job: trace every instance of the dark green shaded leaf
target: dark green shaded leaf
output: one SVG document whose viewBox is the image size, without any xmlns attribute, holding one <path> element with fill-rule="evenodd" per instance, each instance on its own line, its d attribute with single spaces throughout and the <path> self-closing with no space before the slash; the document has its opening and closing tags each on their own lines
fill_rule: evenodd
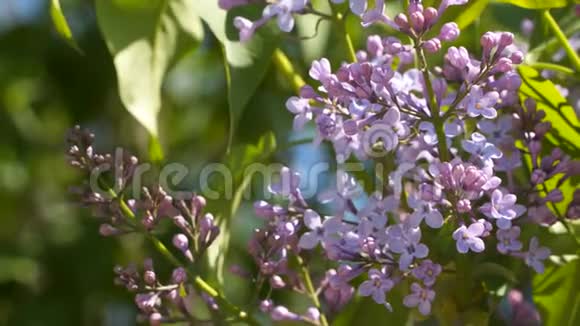
<svg viewBox="0 0 580 326">
<path fill-rule="evenodd" d="M 166 71 L 186 52 L 196 47 L 203 36 L 203 28 L 200 20 L 193 9 L 191 1 L 181 0 L 176 1 L 162 0 L 142 1 L 128 0 L 118 1 L 96 1 L 96 8 L 98 23 L 114 61 L 117 75 L 120 97 L 127 110 L 147 129 L 152 136 L 157 137 L 158 133 L 157 117 L 161 107 L 161 87 Z"/>
<path fill-rule="evenodd" d="M 226 12 L 218 7 L 217 1 L 195 1 L 193 6 L 210 28 L 216 37 L 223 45 L 226 67 L 228 87 L 228 93 L 230 116 L 230 146 L 235 127 L 241 116 L 244 109 L 257 89 L 266 73 L 271 62 L 271 57 L 277 45 L 277 37 L 268 32 L 268 27 L 261 27 L 261 32 L 255 35 L 250 41 L 243 43 L 239 42 L 236 30 L 233 25 L 233 17 L 240 16 L 255 19 L 261 12 L 261 8 L 256 6 L 246 6 L 239 8 L 235 8 Z"/>
</svg>

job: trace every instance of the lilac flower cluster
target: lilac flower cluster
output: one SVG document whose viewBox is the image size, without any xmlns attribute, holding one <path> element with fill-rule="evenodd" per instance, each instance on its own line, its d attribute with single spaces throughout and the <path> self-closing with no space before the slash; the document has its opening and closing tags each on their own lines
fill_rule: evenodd
<svg viewBox="0 0 580 326">
<path fill-rule="evenodd" d="M 350 159 L 380 163 L 387 159 L 394 161 L 386 179 L 380 179 L 381 191 L 368 196 L 361 192 L 357 179 L 339 170 L 336 188 L 319 196 L 320 203 L 332 203 L 333 211 L 326 215 L 312 207 L 302 198 L 299 186 L 299 175 L 286 168 L 281 171 L 281 182 L 270 189 L 284 204 L 260 201 L 255 204 L 256 214 L 265 219 L 265 227 L 257 231 L 250 245 L 252 255 L 260 268 L 260 276 L 268 279 L 273 289 L 305 290 L 298 272 L 290 267 L 293 259 L 303 260 L 320 247 L 336 267 L 327 271 L 314 290 L 324 298 L 328 313 L 339 310 L 356 292 L 392 309 L 387 295 L 396 287 L 407 287 L 403 305 L 417 308 L 422 315 L 429 315 L 436 296 L 435 283 L 444 267 L 432 260 L 430 245 L 422 236 L 427 233 L 452 238 L 458 254 L 482 253 L 495 244 L 498 253 L 521 259 L 540 274 L 551 251 L 540 245 L 537 237 L 530 238 L 526 249 L 519 235 L 527 223 L 550 225 L 556 220 L 547 205 L 562 201 L 562 193 L 557 188 L 540 197 L 545 180 L 560 177 L 559 185 L 578 171 L 578 164 L 556 150 L 549 156 L 540 157 L 542 139 L 550 128 L 530 98 L 521 104 L 518 93 L 522 80 L 513 67 L 523 61 L 523 53 L 514 46 L 514 35 L 506 32 L 487 32 L 481 37 L 482 55 L 476 58 L 465 48 L 448 47 L 442 67 L 429 68 L 425 54 L 441 51 L 442 43 L 455 40 L 460 32 L 455 23 L 444 24 L 437 37 L 425 39 L 447 6 L 463 4 L 468 1 L 444 1 L 439 9 L 423 7 L 419 1 L 411 1 L 407 14 L 400 14 L 391 19 L 383 13 L 383 1 L 376 1 L 377 7 L 362 14 L 364 24 L 385 23 L 408 35 L 413 44 L 407 44 L 394 37 L 369 36 L 365 51 L 357 52 L 357 62 L 342 64 L 334 73 L 330 61 L 324 58 L 312 62 L 309 75 L 320 87 L 303 86 L 299 95 L 288 99 L 285 106 L 294 116 L 294 129 L 300 130 L 312 121 L 316 129 L 315 145 L 326 141 L 332 144 L 339 165 Z M 529 184 L 517 185 L 513 176 L 524 160 L 522 153 L 530 156 L 534 170 Z M 569 216 L 577 216 L 579 201 L 575 199 L 568 209 Z M 286 319 L 296 319 L 298 315 L 291 312 Z M 355 292 L 354 279 L 362 281 Z M 412 68 L 416 56 L 419 68 Z M 445 234 L 448 225 L 453 231 Z M 516 146 L 520 141 L 525 148 Z"/>
<path fill-rule="evenodd" d="M 206 202 L 203 197 L 191 193 L 190 200 L 178 200 L 171 197 L 160 187 L 143 187 L 141 196 L 137 198 L 125 198 L 125 191 L 131 183 L 138 160 L 124 151 L 121 156 L 96 153 L 93 146 L 94 135 L 86 130 L 82 130 L 77 126 L 69 132 L 67 137 L 68 149 L 67 156 L 70 164 L 97 177 L 98 188 L 88 183 L 73 189 L 82 204 L 92 210 L 93 214 L 100 222 L 100 234 L 104 236 L 114 236 L 132 233 L 142 233 L 153 239 L 156 228 L 164 219 L 172 221 L 178 230 L 173 237 L 173 244 L 189 264 L 197 263 L 208 247 L 214 242 L 220 231 L 211 214 L 203 212 Z M 175 268 L 168 283 L 162 284 L 154 270 L 152 259 L 146 259 L 143 273 L 139 273 L 135 265 L 126 268 L 116 267 L 114 272 L 117 276 L 115 282 L 136 293 L 135 302 L 141 313 L 141 319 L 149 320 L 152 325 L 168 322 L 189 321 L 194 317 L 186 304 L 195 293 L 193 285 L 187 283 L 188 275 L 184 267 Z M 216 304 L 204 291 L 197 294 L 202 297 L 210 308 Z M 115 170 L 114 176 L 104 173 L 109 170 Z M 161 242 L 155 240 L 156 245 L 165 248 Z M 172 263 L 177 263 L 177 257 L 172 256 Z M 174 307 L 179 312 L 176 316 Z"/>
<path fill-rule="evenodd" d="M 158 325 L 162 323 L 181 321 L 181 318 L 169 317 L 172 308 L 178 310 L 183 317 L 191 316 L 191 308 L 188 304 L 194 291 L 192 286 L 186 284 L 187 280 L 187 273 L 181 266 L 173 270 L 170 281 L 166 284 L 162 284 L 158 278 L 153 266 L 153 261 L 149 258 L 144 261 L 143 268 L 143 272 L 139 273 L 136 265 L 130 265 L 125 268 L 119 266 L 115 267 L 114 271 L 116 275 L 115 282 L 117 284 L 126 287 L 128 291 L 135 293 L 135 303 L 140 312 L 139 319 L 146 320 L 152 325 Z M 184 296 L 179 293 L 183 289 L 190 295 Z"/>
</svg>

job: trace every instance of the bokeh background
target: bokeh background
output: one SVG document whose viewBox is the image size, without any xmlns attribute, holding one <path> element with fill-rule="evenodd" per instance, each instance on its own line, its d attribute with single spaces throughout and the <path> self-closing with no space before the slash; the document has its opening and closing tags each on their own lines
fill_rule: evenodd
<svg viewBox="0 0 580 326">
<path fill-rule="evenodd" d="M 96 22 L 93 1 L 81 0 L 61 1 L 76 39 L 84 54 L 80 54 L 58 37 L 51 23 L 48 0 L 0 0 L 0 325 L 129 325 L 135 322 L 132 297 L 112 282 L 114 265 L 143 260 L 143 243 L 140 238 L 104 239 L 97 234 L 98 223 L 76 204 L 67 189 L 80 181 L 80 175 L 66 165 L 64 154 L 64 137 L 68 128 L 78 124 L 93 130 L 97 136 L 97 148 L 103 151 L 122 146 L 147 159 L 148 134 L 123 107 L 118 94 L 114 66 Z M 229 121 L 223 60 L 219 44 L 208 31 L 202 45 L 196 51 L 186 54 L 168 73 L 163 89 L 163 105 L 160 118 L 160 140 L 168 162 L 181 162 L 197 172 L 205 163 L 223 161 L 228 139 Z M 278 143 L 283 144 L 309 135 L 290 135 L 291 115 L 285 111 L 284 102 L 293 90 L 272 67 L 243 112 L 235 133 L 235 146 L 256 143 L 261 136 L 273 129 Z M 477 21 L 464 31 L 460 43 L 477 48 L 481 32 L 489 30 L 508 30 L 518 34 L 522 42 L 526 41 L 519 30 L 523 18 L 535 19 L 535 12 L 495 3 L 488 6 Z M 289 37 L 283 44 L 299 72 L 305 76 L 309 62 L 323 55 L 339 60 L 344 59 L 341 45 L 329 27 L 322 24 L 315 39 L 306 42 Z M 236 218 L 233 254 L 242 264 L 251 265 L 245 252 L 245 237 L 254 223 L 249 205 L 245 203 Z M 325 152 L 303 144 L 299 149 L 277 151 L 275 160 L 302 168 L 309 160 L 324 159 Z M 301 35 L 312 35 L 313 21 L 298 22 Z M 364 44 L 363 36 L 353 19 L 353 36 L 357 48 Z M 241 299 L 247 291 L 234 277 L 231 284 Z M 194 175 L 189 184 L 195 185 Z"/>
</svg>

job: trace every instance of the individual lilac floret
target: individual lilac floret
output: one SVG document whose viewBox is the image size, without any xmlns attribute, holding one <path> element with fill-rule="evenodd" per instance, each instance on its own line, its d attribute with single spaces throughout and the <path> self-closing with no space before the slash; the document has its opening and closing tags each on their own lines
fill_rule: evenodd
<svg viewBox="0 0 580 326">
<path fill-rule="evenodd" d="M 310 107 L 308 99 L 300 98 L 295 96 L 288 99 L 286 103 L 286 107 L 291 113 L 295 114 L 293 128 L 295 131 L 299 131 L 303 129 L 304 125 L 313 118 L 313 114 Z"/>
<path fill-rule="evenodd" d="M 473 132 L 471 136 L 471 140 L 462 140 L 462 146 L 466 152 L 476 156 L 484 162 L 488 162 L 494 159 L 498 159 L 502 157 L 502 152 L 493 144 L 487 141 L 486 137 L 481 134 L 477 132 Z"/>
<path fill-rule="evenodd" d="M 253 35 L 257 29 L 265 24 L 270 20 L 274 18 L 277 18 L 278 27 L 285 32 L 289 32 L 293 29 L 295 21 L 293 15 L 293 14 L 301 12 L 305 10 L 308 0 L 271 0 L 267 6 L 265 7 L 261 18 L 254 22 L 239 16 L 234 18 L 234 26 L 238 29 L 241 42 L 245 42 L 252 38 Z M 222 6 L 222 7 L 231 5 L 229 3 Z M 242 5 L 244 4 L 236 4 L 233 6 Z"/>
<path fill-rule="evenodd" d="M 399 227 L 395 230 L 399 229 L 401 234 L 394 236 L 389 236 L 389 249 L 395 253 L 400 254 L 399 263 L 399 268 L 404 271 L 407 270 L 415 258 L 421 259 L 427 257 L 429 251 L 427 246 L 419 242 L 421 238 L 421 232 L 420 228 Z"/>
<path fill-rule="evenodd" d="M 263 16 L 268 17 L 272 17 L 276 16 L 278 25 L 280 29 L 285 32 L 289 32 L 293 29 L 294 25 L 294 20 L 293 13 L 301 11 L 306 7 L 308 0 L 275 0 L 264 9 Z"/>
<path fill-rule="evenodd" d="M 441 265 L 434 263 L 430 260 L 424 260 L 416 267 L 412 271 L 414 277 L 420 280 L 422 280 L 425 285 L 430 287 L 435 283 L 437 276 L 441 273 L 442 269 Z"/>
<path fill-rule="evenodd" d="M 507 229 L 511 227 L 511 221 L 522 215 L 526 210 L 523 205 L 516 204 L 517 197 L 512 194 L 508 194 L 504 195 L 499 189 L 495 189 L 491 196 L 491 203 L 485 203 L 480 209 L 481 212 L 490 218 L 496 219 L 497 226 L 501 229 Z"/>
<path fill-rule="evenodd" d="M 499 93 L 495 91 L 491 91 L 486 93 L 482 88 L 478 86 L 474 86 L 471 91 L 469 95 L 465 100 L 465 104 L 467 113 L 470 117 L 477 117 L 481 115 L 485 118 L 490 119 L 495 119 L 497 116 L 497 112 L 494 105 L 498 104 L 500 97 Z"/>
<path fill-rule="evenodd" d="M 498 241 L 497 248 L 500 253 L 505 254 L 512 252 L 520 251 L 522 248 L 522 243 L 518 240 L 520 233 L 520 229 L 517 225 L 510 228 L 503 230 L 501 229 L 497 231 L 496 236 Z"/>
<path fill-rule="evenodd" d="M 358 289 L 358 293 L 362 296 L 371 296 L 376 303 L 381 304 L 385 304 L 388 308 L 390 306 L 386 300 L 386 292 L 390 291 L 395 284 L 393 280 L 389 278 L 389 275 L 384 271 L 380 271 L 376 269 L 370 269 L 368 273 L 368 279 L 361 284 Z"/>
<path fill-rule="evenodd" d="M 310 231 L 303 234 L 299 241 L 299 247 L 306 249 L 313 249 L 317 244 L 325 241 L 328 237 L 337 233 L 341 228 L 342 224 L 340 219 L 334 217 L 328 218 L 323 222 L 322 221 L 320 215 L 313 210 L 307 209 L 304 213 L 304 224 Z"/>
<path fill-rule="evenodd" d="M 418 307 L 419 312 L 423 315 L 428 315 L 431 311 L 431 304 L 435 297 L 435 292 L 429 288 L 423 288 L 417 283 L 413 283 L 411 286 L 412 293 L 408 295 L 404 298 L 403 302 L 406 307 Z"/>
<path fill-rule="evenodd" d="M 453 234 L 453 239 L 456 240 L 456 246 L 459 253 L 466 253 L 470 250 L 477 253 L 484 251 L 485 245 L 483 241 L 480 237 L 482 237 L 485 231 L 485 225 L 480 222 L 476 222 L 467 227 L 463 225 L 456 230 Z"/>
<path fill-rule="evenodd" d="M 539 242 L 536 236 L 530 239 L 529 248 L 524 257 L 526 265 L 531 267 L 538 273 L 544 273 L 544 266 L 543 261 L 548 258 L 551 254 L 551 252 L 548 248 L 539 246 Z"/>
<path fill-rule="evenodd" d="M 435 228 L 440 228 L 443 224 L 443 217 L 440 211 L 435 207 L 434 203 L 417 199 L 411 195 L 408 200 L 408 204 L 414 211 L 408 218 L 409 222 L 412 227 L 418 227 L 424 219 L 428 227 Z"/>
</svg>

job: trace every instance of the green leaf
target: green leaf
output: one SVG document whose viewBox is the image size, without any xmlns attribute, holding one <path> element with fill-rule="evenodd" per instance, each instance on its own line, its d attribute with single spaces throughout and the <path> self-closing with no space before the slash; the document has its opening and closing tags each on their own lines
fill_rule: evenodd
<svg viewBox="0 0 580 326">
<path fill-rule="evenodd" d="M 562 266 L 558 266 L 554 265 L 547 268 L 543 274 L 537 274 L 533 280 L 533 293 L 534 301 L 539 307 L 543 320 L 545 326 L 571 326 L 580 325 L 580 260 L 577 259 Z"/>
<path fill-rule="evenodd" d="M 546 115 L 545 121 L 549 121 L 552 125 L 552 130 L 546 135 L 549 142 L 558 147 L 573 157 L 577 157 L 580 152 L 578 141 L 580 138 L 580 121 L 575 113 L 574 109 L 561 94 L 552 82 L 543 78 L 537 70 L 528 66 L 520 66 L 518 69 L 522 79 L 522 85 L 520 88 L 520 96 L 523 100 L 527 98 L 532 98 L 536 101 L 538 108 L 545 111 Z"/>
<path fill-rule="evenodd" d="M 568 2 L 567 0 L 495 0 L 498 2 L 504 3 L 508 3 L 513 5 L 528 9 L 542 9 L 559 8 L 567 6 Z"/>
<path fill-rule="evenodd" d="M 487 7 L 489 3 L 489 0 L 475 0 L 477 1 L 472 1 L 468 3 L 468 8 L 464 8 L 461 12 L 454 20 L 462 31 L 464 29 L 470 25 L 476 20 L 480 18 L 482 13 Z M 463 7 L 462 5 L 457 7 Z"/>
<path fill-rule="evenodd" d="M 64 15 L 60 4 L 60 0 L 51 0 L 50 6 L 50 10 L 51 18 L 57 32 L 69 45 L 80 53 L 82 53 L 82 51 L 75 41 L 72 32 Z"/>
<path fill-rule="evenodd" d="M 127 109 L 149 132 L 154 137 L 158 137 L 158 114 L 161 108 L 161 87 L 166 71 L 185 53 L 195 48 L 203 37 L 203 26 L 193 7 L 194 0 L 104 0 L 95 2 L 98 23 L 114 61 L 117 75 L 120 98 Z"/>
<path fill-rule="evenodd" d="M 225 261 L 229 248 L 232 232 L 231 228 L 232 220 L 237 213 L 248 187 L 251 187 L 253 174 L 245 173 L 248 166 L 254 163 L 264 163 L 268 161 L 276 150 L 276 140 L 273 133 L 269 132 L 261 137 L 256 144 L 240 146 L 233 149 L 226 159 L 226 163 L 229 171 L 232 171 L 236 189 L 231 200 L 220 201 L 214 211 L 220 211 L 218 225 L 220 229 L 220 235 L 214 244 L 207 249 L 208 265 L 212 272 L 212 276 L 220 285 L 224 285 L 224 271 Z"/>
<path fill-rule="evenodd" d="M 228 94 L 230 118 L 230 133 L 228 150 L 231 145 L 235 127 L 241 116 L 244 109 L 262 81 L 271 62 L 271 57 L 278 43 L 278 38 L 265 26 L 260 29 L 260 33 L 256 34 L 249 42 L 239 43 L 236 29 L 232 26 L 234 17 L 241 16 L 256 19 L 261 13 L 261 8 L 257 6 L 246 6 L 235 8 L 226 12 L 218 7 L 217 1 L 199 1 L 195 0 L 193 6 L 208 25 L 216 37 L 223 45 L 228 86 Z"/>
</svg>

